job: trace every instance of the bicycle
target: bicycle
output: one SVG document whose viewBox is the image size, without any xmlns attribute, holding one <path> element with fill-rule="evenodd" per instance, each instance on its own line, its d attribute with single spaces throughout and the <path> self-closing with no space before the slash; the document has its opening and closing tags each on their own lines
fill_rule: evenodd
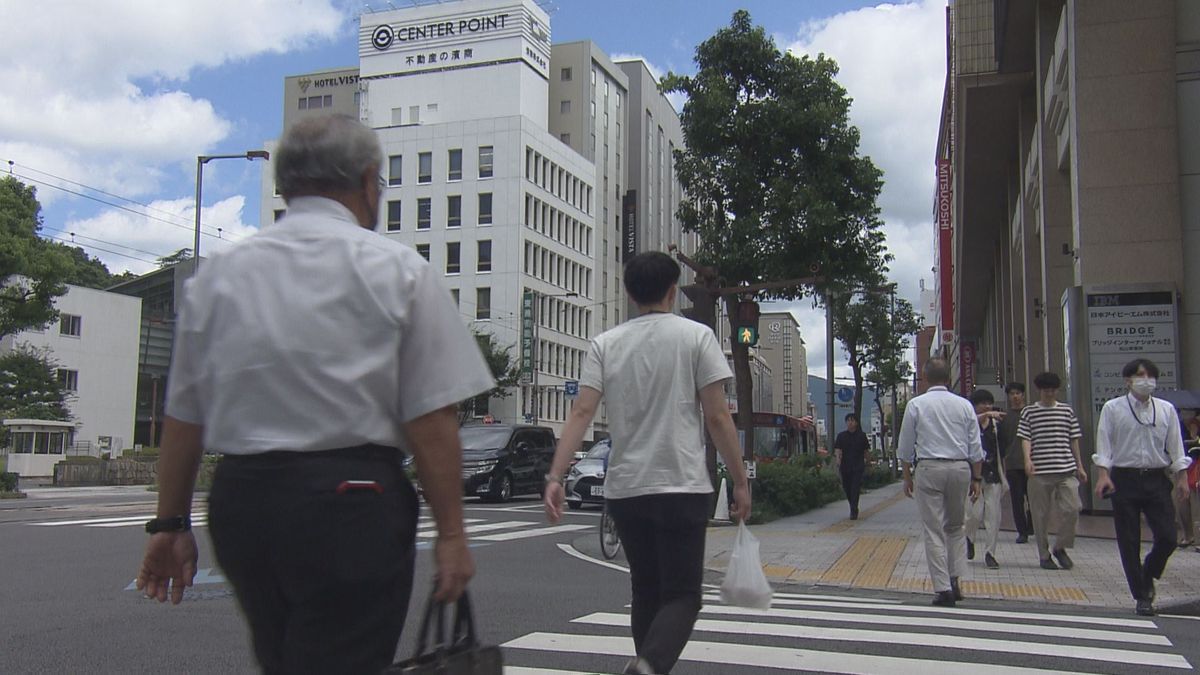
<svg viewBox="0 0 1200 675">
<path fill-rule="evenodd" d="M 603 506 L 600 527 L 600 546 L 603 557 L 607 560 L 612 560 L 617 556 L 621 548 L 621 544 L 615 523 L 609 512 L 606 501 Z"/>
</svg>

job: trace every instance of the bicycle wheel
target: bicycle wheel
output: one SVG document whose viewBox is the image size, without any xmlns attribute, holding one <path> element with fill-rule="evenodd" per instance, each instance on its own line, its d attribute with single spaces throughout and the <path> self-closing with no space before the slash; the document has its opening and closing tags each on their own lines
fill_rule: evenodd
<svg viewBox="0 0 1200 675">
<path fill-rule="evenodd" d="M 615 524 L 606 507 L 605 507 L 602 514 L 600 529 L 600 542 L 602 554 L 606 560 L 612 560 L 617 556 L 620 550 L 621 544 Z"/>
</svg>

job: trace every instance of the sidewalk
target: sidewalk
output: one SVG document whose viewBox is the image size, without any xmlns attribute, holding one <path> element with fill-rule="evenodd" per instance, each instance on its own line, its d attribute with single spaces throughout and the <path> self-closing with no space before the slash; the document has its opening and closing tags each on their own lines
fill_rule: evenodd
<svg viewBox="0 0 1200 675">
<path fill-rule="evenodd" d="M 904 497 L 900 482 L 862 494 L 860 520 L 849 521 L 844 499 L 814 511 L 750 528 L 759 540 L 764 570 L 774 585 L 783 583 L 923 593 L 932 594 L 922 539 L 920 521 L 915 501 Z M 982 545 L 960 580 L 966 597 L 1019 600 L 1108 608 L 1133 609 L 1112 531 L 1111 517 L 1081 515 L 1074 548 L 1070 550 L 1075 569 L 1054 571 L 1040 570 L 1036 543 L 1015 544 L 1012 530 L 1001 529 L 996 555 L 1001 569 L 989 570 L 984 567 Z M 1174 606 L 1200 602 L 1200 551 L 1179 548 L 1169 561 L 1165 575 L 1157 585 L 1156 605 L 1165 611 Z M 715 571 L 725 570 L 736 531 L 733 527 L 710 528 L 706 548 L 706 568 Z M 1143 545 L 1143 556 L 1148 550 L 1148 543 Z"/>
</svg>

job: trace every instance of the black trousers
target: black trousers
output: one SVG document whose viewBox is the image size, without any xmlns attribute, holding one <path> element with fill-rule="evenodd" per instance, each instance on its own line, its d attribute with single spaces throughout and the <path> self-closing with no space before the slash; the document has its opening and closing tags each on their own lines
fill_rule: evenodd
<svg viewBox="0 0 1200 675">
<path fill-rule="evenodd" d="M 209 498 L 208 524 L 218 564 L 231 585 L 251 630 L 254 651 L 263 673 L 376 673 L 392 663 L 407 611 L 413 575 L 418 504 L 415 492 L 403 474 L 397 451 L 366 452 L 272 453 L 248 457 L 227 456 L 218 464 Z M 337 489 L 346 481 L 372 481 L 380 490 L 368 489 Z"/>
<path fill-rule="evenodd" d="M 704 553 L 710 494 L 681 493 L 677 494 L 660 494 L 608 501 L 608 509 L 615 522 L 630 567 L 632 594 L 631 627 L 638 656 L 649 662 L 655 673 L 669 673 L 677 661 L 690 636 L 701 606 Z"/>
<path fill-rule="evenodd" d="M 1135 599 L 1149 599 L 1150 580 L 1161 578 L 1168 559 L 1177 547 L 1174 504 L 1172 498 L 1172 484 L 1163 469 L 1147 470 L 1114 468 L 1109 472 L 1115 488 L 1111 496 L 1117 543 L 1129 589 Z M 1153 536 L 1153 545 L 1143 561 L 1141 554 L 1141 518 L 1143 514 Z"/>
<path fill-rule="evenodd" d="M 847 469 L 840 472 L 843 489 L 849 503 L 850 513 L 852 517 L 857 517 L 859 513 L 859 503 L 865 471 L 865 467 Z"/>
<path fill-rule="evenodd" d="M 1027 499 L 1027 493 L 1028 475 L 1022 470 L 1011 470 L 1006 470 L 1006 476 L 1008 481 L 1014 527 L 1019 535 L 1030 536 L 1034 534 L 1032 523 L 1032 516 L 1029 510 Z"/>
</svg>

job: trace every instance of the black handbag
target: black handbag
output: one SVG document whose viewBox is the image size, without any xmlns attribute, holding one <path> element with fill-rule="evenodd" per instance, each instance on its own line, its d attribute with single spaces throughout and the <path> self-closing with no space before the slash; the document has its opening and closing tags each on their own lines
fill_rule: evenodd
<svg viewBox="0 0 1200 675">
<path fill-rule="evenodd" d="M 464 591 L 456 606 L 450 640 L 446 641 L 445 624 L 446 603 L 435 602 L 431 594 L 427 603 L 414 656 L 388 667 L 383 673 L 398 675 L 503 675 L 503 657 L 499 646 L 483 646 L 478 641 L 471 607 L 468 594 Z M 428 640 L 431 621 L 435 626 L 435 641 L 430 648 Z"/>
</svg>

